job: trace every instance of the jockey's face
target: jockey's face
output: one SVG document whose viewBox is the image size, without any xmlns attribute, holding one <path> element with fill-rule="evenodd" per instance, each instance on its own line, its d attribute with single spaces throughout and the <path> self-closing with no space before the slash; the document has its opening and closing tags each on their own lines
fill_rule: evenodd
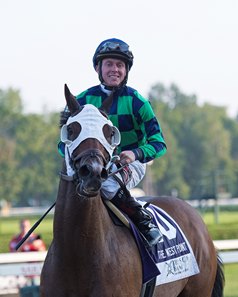
<svg viewBox="0 0 238 297">
<path fill-rule="evenodd" d="M 110 87 L 115 87 L 119 86 L 126 76 L 126 64 L 121 60 L 116 59 L 112 58 L 106 58 L 102 60 L 102 64 L 101 69 L 102 73 L 102 77 L 105 84 L 106 85 Z M 97 71 L 99 71 L 98 68 Z"/>
</svg>

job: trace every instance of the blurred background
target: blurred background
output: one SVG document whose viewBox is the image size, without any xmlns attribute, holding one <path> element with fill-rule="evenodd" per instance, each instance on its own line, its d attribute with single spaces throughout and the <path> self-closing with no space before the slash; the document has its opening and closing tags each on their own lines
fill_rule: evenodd
<svg viewBox="0 0 238 297">
<path fill-rule="evenodd" d="M 58 174 L 61 168 L 61 158 L 56 150 L 59 139 L 59 113 L 65 106 L 63 91 L 64 82 L 68 84 L 72 92 L 76 95 L 90 86 L 98 84 L 98 79 L 92 65 L 92 57 L 97 46 L 102 40 L 113 37 L 120 38 L 128 43 L 135 57 L 134 64 L 129 75 L 128 85 L 136 89 L 151 101 L 162 128 L 168 148 L 167 154 L 148 165 L 147 175 L 136 191 L 152 195 L 172 195 L 186 200 L 199 210 L 205 221 L 214 240 L 229 240 L 238 238 L 238 56 L 238 2 L 234 0 L 202 0 L 195 3 L 188 0 L 174 1 L 152 0 L 140 3 L 136 0 L 115 2 L 107 0 L 95 1 L 70 0 L 66 1 L 57 0 L 35 2 L 28 0 L 0 1 L 0 25 L 1 39 L 0 62 L 0 176 L 0 253 L 8 253 L 8 240 L 18 229 L 18 222 L 22 215 L 31 219 L 32 223 L 55 200 L 59 179 Z M 42 223 L 42 235 L 48 247 L 52 238 L 52 215 L 48 221 Z M 233 287 L 230 292 L 226 292 L 226 297 L 238 296 L 238 288 Z M 238 272 L 238 264 L 232 264 L 231 272 L 226 274 L 232 275 Z"/>
</svg>

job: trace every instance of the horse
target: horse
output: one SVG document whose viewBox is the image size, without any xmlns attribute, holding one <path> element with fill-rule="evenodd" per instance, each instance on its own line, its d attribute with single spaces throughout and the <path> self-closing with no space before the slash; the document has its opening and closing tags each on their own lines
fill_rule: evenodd
<svg viewBox="0 0 238 297">
<path fill-rule="evenodd" d="M 40 291 L 40 297 L 141 297 L 142 279 L 142 267 L 140 255 L 137 246 L 129 228 L 118 226 L 113 223 L 100 192 L 101 185 L 108 177 L 108 166 L 113 150 L 117 144 L 118 132 L 107 118 L 105 113 L 96 108 L 95 115 L 88 117 L 86 128 L 81 125 L 81 120 L 76 120 L 87 106 L 80 106 L 65 84 L 65 98 L 71 115 L 66 124 L 61 129 L 61 139 L 68 144 L 68 148 L 65 152 L 55 209 L 53 229 L 53 240 L 48 250 L 41 274 Z M 223 297 L 224 276 L 221 262 L 203 220 L 195 209 L 182 199 L 170 197 L 151 197 L 150 202 L 167 212 L 180 226 L 187 238 L 193 250 L 200 272 L 192 276 L 172 282 L 156 286 L 150 296 L 157 297 L 161 296 L 166 297 Z M 88 138 L 84 139 L 85 129 L 91 125 L 90 119 L 99 117 L 103 122 L 103 128 L 99 123 L 92 130 L 97 129 Z M 103 142 L 100 137 L 104 137 Z"/>
</svg>

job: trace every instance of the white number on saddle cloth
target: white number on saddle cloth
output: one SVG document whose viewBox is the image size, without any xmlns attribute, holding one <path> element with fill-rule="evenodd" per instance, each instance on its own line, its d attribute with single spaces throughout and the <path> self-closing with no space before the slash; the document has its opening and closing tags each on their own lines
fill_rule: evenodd
<svg viewBox="0 0 238 297">
<path fill-rule="evenodd" d="M 167 220 L 163 217 L 159 218 L 161 219 L 166 227 L 166 230 L 160 223 L 160 227 L 159 228 L 162 234 L 168 238 L 169 240 L 177 238 L 176 237 L 176 232 L 177 232 L 175 227 Z M 148 209 L 146 210 L 148 210 L 152 213 L 153 217 L 155 217 L 155 213 L 154 213 L 153 209 L 146 208 Z M 141 204 L 144 205 L 147 203 L 140 201 L 137 201 Z"/>
<path fill-rule="evenodd" d="M 163 225 L 160 224 L 160 229 L 161 233 L 169 239 L 169 240 L 177 238 L 176 237 L 176 232 L 177 232 L 175 227 L 167 220 L 163 217 L 160 217 L 161 221 L 163 221 L 163 222 L 167 228 L 166 230 L 163 226 Z M 151 208 L 150 211 L 153 215 L 154 217 L 154 212 Z"/>
</svg>

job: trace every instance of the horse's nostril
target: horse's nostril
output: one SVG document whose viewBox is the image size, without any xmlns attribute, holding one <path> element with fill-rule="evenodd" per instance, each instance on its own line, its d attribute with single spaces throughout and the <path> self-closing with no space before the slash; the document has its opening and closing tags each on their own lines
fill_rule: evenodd
<svg viewBox="0 0 238 297">
<path fill-rule="evenodd" d="M 94 167 L 88 164 L 85 164 L 78 168 L 78 171 L 77 171 L 80 177 L 84 180 L 88 179 L 89 178 L 93 178 L 93 177 L 99 180 L 100 180 L 100 182 L 105 180 L 108 178 L 108 174 L 106 169 L 104 167 L 98 166 Z"/>
<path fill-rule="evenodd" d="M 108 178 L 108 174 L 106 169 L 104 167 L 101 172 L 101 178 L 102 180 L 106 180 Z"/>
<path fill-rule="evenodd" d="M 78 171 L 78 174 L 83 178 L 87 177 L 89 176 L 91 172 L 87 165 L 84 165 L 80 167 Z"/>
</svg>

